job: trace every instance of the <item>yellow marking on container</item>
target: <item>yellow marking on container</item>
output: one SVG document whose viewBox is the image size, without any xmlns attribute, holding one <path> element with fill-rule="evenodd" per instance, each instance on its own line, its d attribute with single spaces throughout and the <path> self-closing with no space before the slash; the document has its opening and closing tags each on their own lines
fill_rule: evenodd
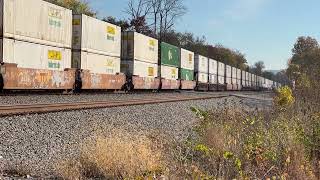
<svg viewBox="0 0 320 180">
<path fill-rule="evenodd" d="M 113 60 L 106 60 L 106 65 L 105 63 L 106 67 L 114 67 L 115 66 Z"/>
<path fill-rule="evenodd" d="M 149 45 L 151 46 L 155 46 L 155 41 L 152 39 L 149 40 Z"/>
<path fill-rule="evenodd" d="M 153 76 L 154 74 L 154 68 L 152 67 L 148 67 L 148 76 Z"/>
<path fill-rule="evenodd" d="M 193 55 L 191 54 L 189 54 L 189 64 L 192 64 L 193 60 Z"/>
<path fill-rule="evenodd" d="M 175 76 L 176 74 L 176 69 L 171 69 L 171 74 Z"/>
<path fill-rule="evenodd" d="M 54 7 L 49 7 L 48 14 L 48 16 L 60 19 L 62 19 L 62 15 L 61 10 L 53 8 Z"/>
<path fill-rule="evenodd" d="M 75 25 L 80 25 L 81 24 L 81 20 L 79 19 L 73 19 L 72 24 Z"/>
<path fill-rule="evenodd" d="M 60 60 L 58 61 L 62 60 L 62 56 L 61 52 L 53 50 L 49 50 L 48 53 L 48 59 L 55 60 Z"/>
<path fill-rule="evenodd" d="M 107 26 L 107 33 L 113 35 L 117 34 L 116 33 L 116 29 L 115 28 L 111 26 Z"/>
</svg>

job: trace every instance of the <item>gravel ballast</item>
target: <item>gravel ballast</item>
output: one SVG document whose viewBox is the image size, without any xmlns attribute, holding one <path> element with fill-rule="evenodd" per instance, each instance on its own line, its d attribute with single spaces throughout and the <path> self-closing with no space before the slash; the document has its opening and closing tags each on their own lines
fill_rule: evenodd
<svg viewBox="0 0 320 180">
<path fill-rule="evenodd" d="M 160 132 L 180 140 L 182 140 L 187 137 L 193 124 L 198 120 L 190 109 L 192 107 L 197 107 L 206 110 L 229 107 L 241 107 L 247 109 L 264 109 L 272 104 L 269 98 L 265 100 L 246 99 L 234 97 L 205 100 L 146 105 L 100 109 L 65 112 L 61 112 L 45 114 L 9 117 L 0 118 L 0 169 L 2 164 L 4 169 L 15 169 L 34 176 L 47 176 L 54 175 L 54 168 L 56 163 L 60 158 L 73 157 L 80 153 L 78 146 L 87 138 L 99 132 L 106 133 L 112 129 L 119 129 L 134 133 L 140 133 L 156 131 Z"/>
</svg>

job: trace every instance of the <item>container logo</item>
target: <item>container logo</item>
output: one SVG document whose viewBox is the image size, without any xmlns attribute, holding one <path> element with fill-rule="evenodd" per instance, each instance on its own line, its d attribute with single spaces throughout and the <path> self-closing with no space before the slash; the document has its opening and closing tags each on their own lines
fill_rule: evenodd
<svg viewBox="0 0 320 180">
<path fill-rule="evenodd" d="M 173 56 L 171 50 L 169 50 L 168 53 L 168 59 L 170 62 L 173 58 Z"/>
<path fill-rule="evenodd" d="M 59 62 L 62 58 L 61 52 L 53 50 L 49 50 L 48 53 L 48 59 L 53 60 L 59 60 Z"/>
<path fill-rule="evenodd" d="M 171 73 L 173 79 L 174 78 L 176 77 L 176 69 L 171 69 Z"/>
<path fill-rule="evenodd" d="M 48 53 L 48 60 L 49 58 L 48 66 L 49 68 L 58 69 L 61 67 L 60 63 L 56 61 L 60 61 L 62 60 L 62 56 L 61 52 L 53 50 L 49 50 Z"/>
<path fill-rule="evenodd" d="M 115 65 L 113 61 L 114 60 L 108 59 L 107 59 L 105 64 L 106 68 L 106 73 L 111 74 L 115 73 L 114 72 L 114 69 Z"/>
<path fill-rule="evenodd" d="M 155 41 L 151 39 L 149 41 L 149 49 L 150 51 L 154 51 L 155 49 Z"/>
<path fill-rule="evenodd" d="M 154 68 L 152 67 L 148 67 L 148 76 L 154 76 Z"/>
<path fill-rule="evenodd" d="M 116 29 L 115 28 L 111 26 L 107 26 L 107 39 L 113 41 L 116 39 L 114 37 L 116 33 Z"/>
<path fill-rule="evenodd" d="M 189 61 L 188 61 L 190 65 L 193 63 L 193 55 L 191 54 L 189 54 Z"/>
<path fill-rule="evenodd" d="M 61 10 L 53 8 L 54 7 L 49 7 L 48 13 L 49 19 L 48 21 L 49 25 L 56 27 L 61 27 L 62 25 L 62 14 Z"/>
</svg>

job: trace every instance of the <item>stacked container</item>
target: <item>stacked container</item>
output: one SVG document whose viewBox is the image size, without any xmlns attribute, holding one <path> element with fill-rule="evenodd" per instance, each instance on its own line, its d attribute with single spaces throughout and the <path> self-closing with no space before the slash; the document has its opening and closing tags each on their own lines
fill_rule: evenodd
<svg viewBox="0 0 320 180">
<path fill-rule="evenodd" d="M 71 68 L 71 50 L 72 20 L 72 11 L 62 7 L 40 0 L 0 0 L 1 13 L 0 18 L 1 33 L 0 44 L 1 48 L 0 53 L 0 62 L 4 62 L 4 66 L 11 64 L 16 68 L 20 68 L 19 72 L 15 73 L 16 78 L 22 78 L 25 82 L 19 82 L 18 84 L 31 84 L 36 88 L 46 88 L 41 86 L 37 87 L 41 82 L 42 84 L 52 82 L 52 77 L 50 74 L 54 71 L 63 71 L 67 68 Z M 34 84 L 35 77 L 30 77 L 34 74 L 40 75 L 34 70 L 42 70 L 43 79 L 41 79 Z M 59 88 L 59 83 L 63 85 L 63 77 L 58 77 L 62 80 L 55 80 L 57 84 L 53 88 Z M 24 74 L 25 69 L 22 68 L 25 68 L 29 70 L 33 69 L 33 73 Z M 4 74 L 2 75 L 6 78 L 10 78 Z M 16 87 L 20 89 L 24 87 Z M 9 75 L 9 68 L 7 72 Z M 46 84 L 48 88 L 50 85 Z"/>
<path fill-rule="evenodd" d="M 209 64 L 208 62 L 208 58 L 197 54 L 195 56 L 195 73 L 197 82 L 197 86 L 198 90 L 208 90 L 208 69 Z"/>
<path fill-rule="evenodd" d="M 115 25 L 82 14 L 80 15 L 75 14 L 73 17 L 73 41 L 72 45 L 73 50 L 72 55 L 72 67 L 80 69 L 84 69 L 88 70 L 93 73 L 106 74 L 115 74 L 120 72 L 120 66 L 121 32 L 121 28 Z"/>
<path fill-rule="evenodd" d="M 159 81 L 155 79 L 158 75 L 158 40 L 155 39 L 136 32 L 122 32 L 122 39 L 121 43 L 122 47 L 121 56 L 121 72 L 126 74 L 127 78 L 132 79 L 133 83 L 135 89 L 155 89 L 159 88 Z M 137 82 L 144 82 L 142 84 Z"/>
<path fill-rule="evenodd" d="M 241 79 L 241 74 L 242 76 L 241 71 L 241 69 L 237 69 L 237 90 L 241 90 L 242 89 L 242 85 L 240 84 L 242 84 Z"/>
<path fill-rule="evenodd" d="M 225 77 L 226 81 L 225 79 L 226 87 L 226 89 L 229 90 L 233 90 L 232 81 L 232 67 L 228 65 L 226 65 Z"/>
<path fill-rule="evenodd" d="M 226 87 L 225 86 L 226 82 L 225 84 L 225 64 L 221 62 L 218 62 L 218 90 L 225 90 Z"/>
<path fill-rule="evenodd" d="M 251 86 L 254 90 L 255 89 L 257 88 L 257 76 L 255 74 L 251 74 Z"/>
<path fill-rule="evenodd" d="M 120 74 L 121 36 L 121 28 L 118 26 L 81 14 L 73 14 L 73 31 L 72 54 L 72 68 L 82 69 L 81 75 L 82 85 L 82 89 L 121 89 L 125 82 L 125 76 Z"/>
<path fill-rule="evenodd" d="M 232 88 L 233 90 L 237 90 L 237 68 L 233 67 L 232 68 Z"/>
<path fill-rule="evenodd" d="M 180 51 L 181 51 L 180 66 L 179 78 L 181 81 L 181 89 L 194 89 L 195 85 L 194 78 L 194 53 L 192 52 L 181 48 Z"/>
<path fill-rule="evenodd" d="M 209 60 L 209 72 L 208 70 L 209 74 L 209 90 L 218 90 L 218 62 L 216 60 L 210 59 Z"/>
<path fill-rule="evenodd" d="M 179 75 L 178 67 L 180 66 L 180 50 L 178 47 L 171 45 L 167 43 L 161 42 L 161 54 L 160 65 L 161 63 L 160 72 L 160 77 L 164 80 L 161 80 L 162 84 L 162 89 L 177 89 L 179 88 L 179 84 L 177 80 Z"/>
<path fill-rule="evenodd" d="M 246 88 L 247 84 L 246 83 L 246 71 L 242 71 L 241 78 L 241 82 L 242 88 Z"/>
</svg>

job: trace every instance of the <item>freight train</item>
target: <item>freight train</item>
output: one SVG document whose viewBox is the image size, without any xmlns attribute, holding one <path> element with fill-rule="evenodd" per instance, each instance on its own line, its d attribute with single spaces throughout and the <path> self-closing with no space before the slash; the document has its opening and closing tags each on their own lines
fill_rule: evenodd
<svg viewBox="0 0 320 180">
<path fill-rule="evenodd" d="M 128 91 L 137 90 L 197 90 L 201 91 L 246 90 L 256 90 L 271 89 L 281 84 L 256 75 L 192 52 L 135 32 L 122 32 L 120 27 L 82 14 L 73 14 L 71 10 L 40 0 L 2 0 L 0 6 L 1 10 L 0 23 L 1 30 L 0 45 L 0 91 L 23 90 L 65 90 L 69 91 L 76 90 L 124 90 Z"/>
</svg>

